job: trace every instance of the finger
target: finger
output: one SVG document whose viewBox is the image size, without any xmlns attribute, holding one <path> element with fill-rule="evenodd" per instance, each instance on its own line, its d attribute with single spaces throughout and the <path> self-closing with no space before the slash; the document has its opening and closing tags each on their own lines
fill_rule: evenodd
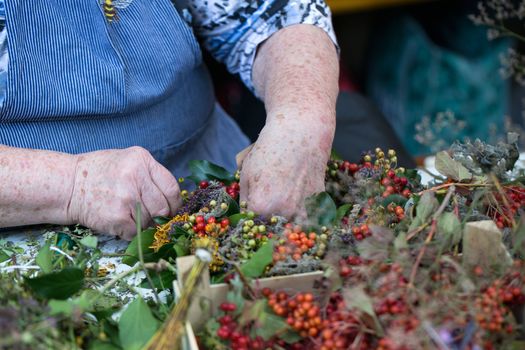
<svg viewBox="0 0 525 350">
<path fill-rule="evenodd" d="M 255 144 L 251 144 L 236 155 L 236 159 L 237 167 L 240 169 L 244 160 L 248 154 L 252 149 L 254 145 Z"/>
<path fill-rule="evenodd" d="M 152 182 L 148 186 L 142 189 L 141 194 L 142 203 L 143 203 L 151 218 L 158 216 L 168 216 L 170 213 L 170 207 L 168 203 L 166 198 L 157 186 Z"/>
<path fill-rule="evenodd" d="M 140 206 L 140 210 L 141 218 L 140 216 L 141 223 L 141 227 L 142 229 L 147 228 L 153 217 L 150 213 L 148 209 L 142 201 L 142 198 L 140 203 L 139 201 Z M 136 232 L 137 212 L 137 204 L 135 204 L 131 209 L 130 207 L 131 214 L 132 215 L 130 215 L 135 226 L 135 230 Z"/>
<path fill-rule="evenodd" d="M 241 169 L 240 176 L 239 184 L 240 188 L 240 201 L 243 202 L 249 203 L 249 189 L 250 191 L 249 185 L 248 176 L 245 171 L 244 173 Z"/>
<path fill-rule="evenodd" d="M 107 232 L 112 235 L 119 237 L 125 240 L 132 240 L 136 233 L 136 226 L 135 221 L 130 212 L 129 218 L 125 219 L 126 220 L 121 220 L 112 224 Z"/>
<path fill-rule="evenodd" d="M 161 165 L 155 161 L 151 161 L 149 165 L 149 172 L 152 180 L 157 187 L 165 198 L 168 204 L 169 210 L 169 215 L 174 215 L 177 209 L 181 206 L 182 202 L 180 195 L 180 191 L 178 183 L 175 177 L 165 168 Z"/>
</svg>

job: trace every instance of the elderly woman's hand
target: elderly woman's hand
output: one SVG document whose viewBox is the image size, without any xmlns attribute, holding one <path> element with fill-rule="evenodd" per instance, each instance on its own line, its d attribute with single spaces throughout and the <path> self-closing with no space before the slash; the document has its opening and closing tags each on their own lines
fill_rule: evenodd
<svg viewBox="0 0 525 350">
<path fill-rule="evenodd" d="M 274 117 L 264 128 L 257 141 L 245 156 L 242 162 L 241 171 L 241 200 L 247 201 L 249 208 L 257 213 L 267 215 L 277 214 L 289 217 L 303 214 L 305 198 L 315 193 L 324 191 L 325 168 L 329 157 L 333 132 L 333 124 L 317 125 L 300 123 L 296 124 L 291 122 L 296 118 L 283 113 Z"/>
<path fill-rule="evenodd" d="M 245 158 L 241 172 L 241 199 L 246 200 L 250 208 L 259 213 L 268 215 L 279 214 L 289 217 L 303 212 L 305 197 L 324 190 L 325 167 L 328 161 L 335 129 L 335 104 L 338 92 L 338 59 L 334 43 L 324 31 L 311 25 L 294 25 L 281 30 L 270 37 L 259 49 L 254 63 L 253 78 L 255 88 L 259 96 L 264 100 L 267 113 L 266 125 L 254 146 Z"/>
<path fill-rule="evenodd" d="M 173 214 L 181 202 L 177 180 L 144 149 L 139 147 L 132 147 L 127 149 L 98 151 L 79 155 L 76 170 L 75 181 L 68 209 L 68 221 L 77 222 L 101 232 L 117 235 L 129 240 L 133 237 L 136 231 L 136 203 L 140 203 L 142 210 L 142 226 L 146 227 L 155 216 L 167 216 Z"/>
</svg>

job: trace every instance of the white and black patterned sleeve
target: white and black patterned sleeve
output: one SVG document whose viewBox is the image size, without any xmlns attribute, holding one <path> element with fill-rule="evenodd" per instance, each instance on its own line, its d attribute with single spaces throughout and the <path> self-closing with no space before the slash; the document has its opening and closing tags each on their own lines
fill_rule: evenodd
<svg viewBox="0 0 525 350">
<path fill-rule="evenodd" d="M 188 8 L 191 14 L 191 19 L 194 30 L 204 46 L 218 61 L 225 63 L 229 71 L 235 74 L 239 73 L 241 78 L 248 88 L 253 89 L 251 74 L 257 46 L 271 35 L 280 29 L 295 24 L 312 24 L 324 30 L 337 46 L 336 40 L 332 25 L 330 10 L 323 0 L 188 0 Z"/>
</svg>

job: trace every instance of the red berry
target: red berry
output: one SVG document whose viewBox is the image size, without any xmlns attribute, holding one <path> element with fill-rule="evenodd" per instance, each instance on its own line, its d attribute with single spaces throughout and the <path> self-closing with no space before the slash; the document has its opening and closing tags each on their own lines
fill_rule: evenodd
<svg viewBox="0 0 525 350">
<path fill-rule="evenodd" d="M 199 188 L 204 189 L 205 189 L 209 186 L 209 182 L 204 180 L 199 183 Z"/>
</svg>

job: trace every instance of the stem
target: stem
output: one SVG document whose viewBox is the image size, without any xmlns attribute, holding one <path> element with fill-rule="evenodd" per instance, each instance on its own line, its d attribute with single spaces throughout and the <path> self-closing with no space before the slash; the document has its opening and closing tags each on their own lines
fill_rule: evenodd
<svg viewBox="0 0 525 350">
<path fill-rule="evenodd" d="M 496 176 L 492 173 L 491 172 L 490 176 L 493 181 L 495 186 L 499 193 L 502 199 L 503 203 L 506 207 L 507 209 L 507 213 L 511 213 L 511 207 L 507 199 L 507 197 L 501 185 Z M 507 216 L 506 213 L 503 213 L 503 216 L 510 220 L 512 223 L 514 229 L 516 226 L 516 222 L 513 216 L 511 215 Z"/>
<path fill-rule="evenodd" d="M 144 260 L 142 248 L 141 226 L 141 207 L 139 201 L 136 204 L 136 216 L 137 218 L 136 223 L 136 227 L 138 243 L 139 265 L 143 270 L 145 274 L 147 280 L 153 292 L 156 302 L 159 306 L 164 305 L 160 301 L 160 297 L 159 297 L 155 287 L 151 278 L 147 270 L 144 265 Z"/>
<path fill-rule="evenodd" d="M 417 195 L 421 195 L 427 192 L 435 192 L 441 189 L 443 189 L 448 188 L 452 186 L 460 188 L 465 187 L 488 187 L 492 186 L 490 184 L 474 183 L 448 183 L 440 185 L 439 185 L 422 191 L 417 193 Z"/>
<path fill-rule="evenodd" d="M 455 191 L 455 187 L 451 186 L 448 190 L 446 195 L 443 201 L 438 209 L 432 218 L 431 227 L 429 232 L 426 238 L 423 246 L 419 252 L 414 265 L 411 272 L 409 282 L 409 287 L 413 287 L 413 284 L 416 277 L 418 268 L 425 253 L 428 245 L 432 240 L 437 228 L 437 220 L 444 210 L 449 202 L 452 195 Z"/>
</svg>

